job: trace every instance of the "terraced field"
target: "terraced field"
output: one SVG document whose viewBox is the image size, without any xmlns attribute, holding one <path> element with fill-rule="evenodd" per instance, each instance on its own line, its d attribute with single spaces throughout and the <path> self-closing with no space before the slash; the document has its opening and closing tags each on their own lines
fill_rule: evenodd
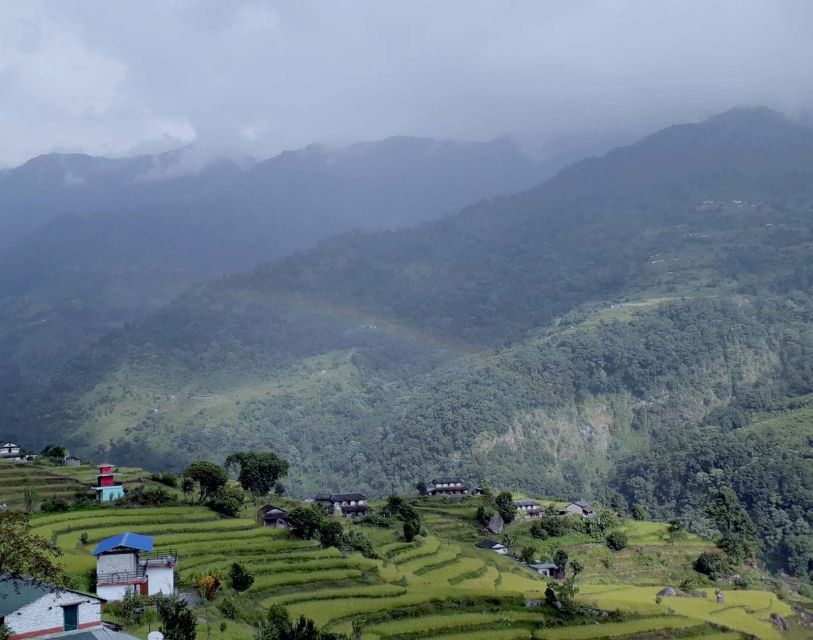
<svg viewBox="0 0 813 640">
<path fill-rule="evenodd" d="M 71 501 L 77 493 L 89 492 L 90 488 L 95 485 L 97 469 L 93 466 L 85 465 L 77 467 L 64 467 L 33 463 L 18 463 L 0 460 L 0 503 L 4 503 L 10 508 L 24 508 L 24 493 L 26 489 L 34 489 L 40 501 L 61 498 Z M 140 484 L 145 471 L 135 468 L 118 468 L 118 479 L 130 487 Z"/>
<path fill-rule="evenodd" d="M 741 591 L 726 593 L 726 604 L 718 605 L 714 599 L 671 598 L 655 601 L 664 573 L 675 572 L 706 543 L 693 538 L 674 545 L 663 540 L 663 524 L 629 523 L 631 548 L 613 556 L 614 569 L 604 567 L 603 545 L 579 541 L 567 550 L 586 564 L 579 597 L 582 602 L 607 610 L 625 612 L 623 621 L 609 621 L 598 617 L 588 625 L 554 627 L 543 608 L 526 608 L 526 600 L 543 600 L 546 582 L 514 560 L 474 547 L 479 537 L 470 522 L 473 506 L 432 503 L 420 507 L 428 532 L 406 544 L 396 530 L 347 524 L 364 532 L 372 542 L 380 559 L 372 560 L 290 537 L 287 531 L 260 527 L 250 518 L 226 519 L 197 506 L 129 509 L 112 508 L 34 517 L 32 524 L 38 533 L 55 540 L 63 551 L 66 567 L 75 574 L 84 574 L 95 565 L 91 553 L 98 540 L 126 529 L 155 536 L 156 546 L 179 550 L 181 583 L 188 586 L 193 575 L 218 569 L 224 576 L 234 559 L 242 562 L 257 576 L 252 588 L 238 597 L 258 614 L 274 603 L 285 606 L 292 618 L 303 615 L 331 631 L 351 634 L 360 628 L 362 640 L 456 640 L 634 638 L 702 638 L 706 640 L 733 640 L 745 633 L 769 640 L 779 637 L 770 621 L 770 613 L 788 614 L 789 608 L 767 592 Z M 214 638 L 252 638 L 250 627 L 229 622 L 229 631 Z M 88 534 L 88 545 L 80 543 L 82 533 Z M 648 562 L 655 562 L 655 570 L 648 571 Z"/>
</svg>

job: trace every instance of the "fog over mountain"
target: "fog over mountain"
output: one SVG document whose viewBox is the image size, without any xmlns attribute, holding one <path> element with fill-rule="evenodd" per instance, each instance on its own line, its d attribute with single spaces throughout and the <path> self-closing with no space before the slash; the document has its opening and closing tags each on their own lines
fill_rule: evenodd
<svg viewBox="0 0 813 640">
<path fill-rule="evenodd" d="M 397 2 L 318 2 L 185 0 L 114 3 L 34 0 L 7 4 L 0 15 L 0 166 L 11 166 L 48 151 L 83 152 L 95 155 L 155 153 L 195 141 L 206 158 L 226 155 L 267 157 L 316 142 L 340 145 L 398 135 L 485 141 L 509 133 L 542 135 L 543 152 L 551 135 L 622 131 L 641 134 L 675 122 L 698 120 L 734 106 L 762 104 L 796 115 L 812 102 L 813 86 L 807 63 L 813 56 L 813 40 L 809 37 L 813 6 L 802 0 L 759 1 L 565 2 L 470 0 Z"/>
</svg>

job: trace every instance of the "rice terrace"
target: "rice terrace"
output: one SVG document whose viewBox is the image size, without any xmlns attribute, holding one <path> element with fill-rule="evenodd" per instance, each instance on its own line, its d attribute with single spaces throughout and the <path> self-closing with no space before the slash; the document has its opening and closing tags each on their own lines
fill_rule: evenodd
<svg viewBox="0 0 813 640">
<path fill-rule="evenodd" d="M 256 517 L 260 500 L 244 504 L 238 517 L 226 517 L 206 507 L 190 504 L 179 490 L 166 487 L 137 469 L 126 469 L 123 475 L 134 482 L 130 489 L 167 491 L 172 504 L 165 506 L 106 506 L 32 516 L 32 531 L 54 543 L 62 552 L 61 561 L 75 586 L 91 590 L 95 560 L 92 551 L 99 541 L 126 530 L 151 536 L 157 549 L 172 549 L 178 558 L 178 590 L 195 593 L 201 603 L 196 612 L 199 637 L 249 640 L 261 629 L 266 610 L 283 606 L 291 620 L 310 618 L 322 631 L 368 640 L 435 638 L 439 640 L 548 638 L 552 639 L 633 638 L 777 639 L 806 637 L 802 631 L 780 632 L 775 623 L 777 616 L 793 620 L 793 604 L 772 578 L 743 566 L 739 584 L 714 582 L 692 570 L 692 561 L 712 544 L 686 532 L 670 537 L 667 524 L 619 517 L 612 528 L 626 536 L 625 548 L 615 551 L 583 532 L 573 531 L 542 539 L 531 536 L 532 524 L 519 519 L 492 538 L 504 541 L 512 554 L 503 555 L 476 546 L 486 535 L 477 523 L 478 507 L 494 503 L 488 495 L 451 499 L 444 497 L 412 497 L 407 502 L 420 514 L 421 532 L 408 543 L 397 526 L 383 517 L 360 519 L 333 517 L 344 532 L 358 532 L 371 543 L 364 553 L 297 537 L 290 529 L 262 526 Z M 564 620 L 546 602 L 547 579 L 515 557 L 517 548 L 542 560 L 563 549 L 579 565 L 575 597 L 580 613 Z M 92 467 L 72 468 L 1 464 L 0 488 L 18 502 L 15 486 L 42 486 L 46 496 L 62 497 L 93 476 Z M 237 561 L 254 577 L 248 589 L 239 593 L 228 586 L 229 568 Z M 692 597 L 659 597 L 664 587 L 691 584 Z M 218 576 L 220 587 L 209 599 L 200 587 L 201 576 Z M 273 502 L 289 512 L 303 504 L 276 497 Z M 143 638 L 151 625 L 124 626 L 126 631 Z M 120 608 L 109 606 L 108 620 L 122 622 Z M 539 500 L 553 511 L 566 503 Z M 387 510 L 387 503 L 374 503 L 373 515 Z M 724 602 L 715 601 L 718 586 Z"/>
</svg>

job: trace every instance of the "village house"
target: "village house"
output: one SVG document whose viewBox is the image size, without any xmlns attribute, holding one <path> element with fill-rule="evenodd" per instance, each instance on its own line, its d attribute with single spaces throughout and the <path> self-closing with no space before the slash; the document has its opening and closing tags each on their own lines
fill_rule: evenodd
<svg viewBox="0 0 813 640">
<path fill-rule="evenodd" d="M 287 519 L 287 511 L 274 506 L 270 504 L 267 504 L 260 508 L 258 512 L 258 521 L 264 526 L 279 528 L 289 529 L 290 525 Z"/>
<path fill-rule="evenodd" d="M 554 563 L 535 563 L 527 565 L 532 569 L 542 576 L 559 580 L 563 580 L 565 577 L 565 571 L 561 569 Z"/>
<path fill-rule="evenodd" d="M 462 497 L 468 495 L 468 488 L 462 480 L 450 478 L 434 479 L 427 491 L 428 495 L 451 497 Z"/>
<path fill-rule="evenodd" d="M 119 499 L 124 497 L 124 489 L 122 485 L 116 483 L 113 464 L 104 463 L 98 465 L 97 484 L 96 488 L 97 498 L 98 502 L 107 502 Z"/>
<path fill-rule="evenodd" d="M 63 458 L 63 462 L 65 466 L 81 466 L 81 460 L 77 457 L 69 455 Z"/>
<path fill-rule="evenodd" d="M 559 511 L 559 515 L 566 516 L 580 516 L 584 518 L 591 518 L 596 516 L 596 510 L 588 503 L 583 500 L 568 503 L 563 509 Z"/>
<path fill-rule="evenodd" d="M 544 516 L 544 508 L 536 501 L 525 499 L 514 501 L 514 504 L 521 516 L 526 520 L 538 519 Z"/>
<path fill-rule="evenodd" d="M 491 540 L 484 540 L 479 542 L 474 545 L 478 548 L 492 551 L 501 555 L 508 555 L 508 548 L 504 545 L 495 541 Z"/>
<path fill-rule="evenodd" d="M 319 494 L 314 498 L 314 502 L 324 508 L 329 514 L 351 518 L 366 515 L 369 510 L 367 503 L 367 498 L 364 494 L 358 493 L 344 493 L 342 494 Z"/>
<path fill-rule="evenodd" d="M 43 585 L 24 579 L 7 579 L 0 582 L 0 624 L 5 624 L 10 630 L 10 640 L 20 640 L 45 636 L 52 638 L 61 638 L 63 632 L 102 629 L 101 612 L 104 599 L 97 596 L 69 589 L 58 589 Z"/>
<path fill-rule="evenodd" d="M 21 457 L 21 447 L 11 442 L 5 442 L 0 445 L 0 458 L 16 459 Z"/>
<path fill-rule="evenodd" d="M 129 589 L 145 597 L 160 594 L 169 596 L 174 594 L 174 576 L 178 558 L 177 553 L 172 550 L 161 552 L 153 552 L 153 539 L 149 536 L 127 532 L 100 541 L 93 553 L 97 560 L 97 593 L 106 600 L 121 601 Z"/>
</svg>

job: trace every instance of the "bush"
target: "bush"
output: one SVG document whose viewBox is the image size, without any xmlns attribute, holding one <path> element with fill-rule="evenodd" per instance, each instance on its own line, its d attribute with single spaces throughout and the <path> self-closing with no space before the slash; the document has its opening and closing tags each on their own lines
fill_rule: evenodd
<svg viewBox="0 0 813 640">
<path fill-rule="evenodd" d="M 89 540 L 89 535 L 87 532 L 83 532 L 80 536 L 80 540 L 81 544 L 86 546 L 88 544 Z"/>
<path fill-rule="evenodd" d="M 609 548 L 614 551 L 619 551 L 625 549 L 628 543 L 628 537 L 623 531 L 611 531 L 606 537 L 606 543 Z"/>
<path fill-rule="evenodd" d="M 248 590 L 253 585 L 255 578 L 241 563 L 235 562 L 231 565 L 229 572 L 230 580 L 233 588 L 238 592 L 242 592 Z"/>
<path fill-rule="evenodd" d="M 126 504 L 144 506 L 162 506 L 173 501 L 172 497 L 164 487 L 139 485 L 127 492 L 124 500 Z"/>
<path fill-rule="evenodd" d="M 179 482 L 177 475 L 171 472 L 162 472 L 151 475 L 151 480 L 167 486 L 173 488 L 178 488 Z"/>
<path fill-rule="evenodd" d="M 310 508 L 298 507 L 292 510 L 288 514 L 287 519 L 291 527 L 293 535 L 301 539 L 309 540 L 315 537 L 319 531 L 324 519 L 324 514 L 320 507 L 314 505 Z"/>
<path fill-rule="evenodd" d="M 527 564 L 532 564 L 534 560 L 535 552 L 534 548 L 526 546 L 521 549 L 521 559 Z"/>
<path fill-rule="evenodd" d="M 641 521 L 646 519 L 647 515 L 646 508 L 642 505 L 637 503 L 632 506 L 632 518 L 635 520 Z"/>
<path fill-rule="evenodd" d="M 220 603 L 219 608 L 224 617 L 233 620 L 237 618 L 238 611 L 236 601 L 233 596 L 228 596 Z"/>
<path fill-rule="evenodd" d="M 421 529 L 421 525 L 420 520 L 409 519 L 404 521 L 403 526 L 403 533 L 404 537 L 407 542 L 412 542 L 416 536 L 420 534 Z"/>
<path fill-rule="evenodd" d="M 39 509 L 45 513 L 61 513 L 69 511 L 71 505 L 63 498 L 55 498 L 44 501 Z"/>
<path fill-rule="evenodd" d="M 549 538 L 549 534 L 540 521 L 535 521 L 530 528 L 530 534 L 532 538 L 543 540 Z"/>
<path fill-rule="evenodd" d="M 207 506 L 211 509 L 217 512 L 230 517 L 238 517 L 244 500 L 244 494 L 242 490 L 236 487 L 226 485 L 211 495 L 207 502 Z"/>
<path fill-rule="evenodd" d="M 693 565 L 695 570 L 714 579 L 721 577 L 730 572 L 730 569 L 726 555 L 719 550 L 703 551 L 695 561 Z"/>
<path fill-rule="evenodd" d="M 341 549 L 343 544 L 344 535 L 342 526 L 339 522 L 332 520 L 327 520 L 320 525 L 318 534 L 320 543 L 323 548 L 334 547 Z"/>
</svg>

